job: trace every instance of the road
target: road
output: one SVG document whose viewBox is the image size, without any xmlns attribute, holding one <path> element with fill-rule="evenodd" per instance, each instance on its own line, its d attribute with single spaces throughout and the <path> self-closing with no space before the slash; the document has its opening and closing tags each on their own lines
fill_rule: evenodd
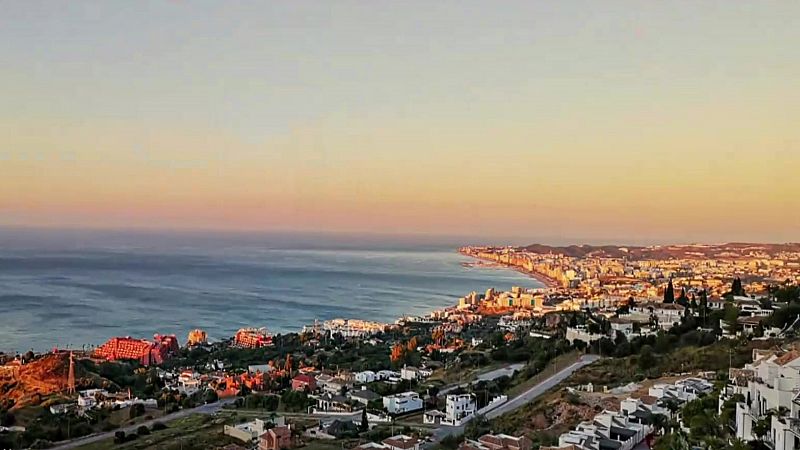
<svg viewBox="0 0 800 450">
<path fill-rule="evenodd" d="M 486 418 L 492 419 L 514 410 L 532 401 L 567 378 L 579 369 L 598 360 L 600 357 L 596 355 L 583 355 L 578 361 L 562 369 L 543 381 L 497 408 L 487 413 Z"/>
<path fill-rule="evenodd" d="M 218 412 L 224 406 L 234 402 L 236 398 L 228 398 L 213 403 L 201 405 L 195 408 L 183 409 L 174 413 L 126 427 L 122 427 L 112 431 L 93 434 L 67 441 L 63 441 L 49 448 L 52 450 L 66 450 L 108 439 L 112 439 L 117 431 L 123 431 L 127 434 L 136 432 L 139 427 L 144 426 L 152 427 L 153 423 L 158 422 L 164 423 L 185 417 L 194 414 L 212 414 Z"/>
<path fill-rule="evenodd" d="M 497 408 L 486 414 L 486 419 L 493 419 L 512 411 L 534 400 L 567 378 L 579 369 L 600 359 L 598 355 L 583 355 L 578 361 L 560 370 L 548 378 Z M 455 427 L 443 426 L 434 430 L 431 438 L 434 443 L 438 443 L 447 436 L 456 435 L 460 435 L 464 433 L 465 425 Z"/>
</svg>

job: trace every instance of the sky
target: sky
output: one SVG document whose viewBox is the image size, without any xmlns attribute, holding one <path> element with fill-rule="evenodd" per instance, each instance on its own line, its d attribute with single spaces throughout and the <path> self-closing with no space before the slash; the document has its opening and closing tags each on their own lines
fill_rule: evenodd
<svg viewBox="0 0 800 450">
<path fill-rule="evenodd" d="M 399 233 L 479 236 L 494 239 L 573 236 L 586 241 L 800 241 L 800 2 L 794 1 L 518 1 L 155 2 L 97 1 L 0 1 L 0 226 Z"/>
</svg>

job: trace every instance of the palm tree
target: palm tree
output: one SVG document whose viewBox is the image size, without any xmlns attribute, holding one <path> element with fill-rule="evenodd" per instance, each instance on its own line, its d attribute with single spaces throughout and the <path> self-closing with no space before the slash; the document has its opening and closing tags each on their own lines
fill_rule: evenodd
<svg viewBox="0 0 800 450">
<path fill-rule="evenodd" d="M 669 419 L 665 415 L 661 414 L 651 414 L 649 418 L 654 430 L 655 434 L 663 435 L 666 429 L 669 424 Z"/>
</svg>

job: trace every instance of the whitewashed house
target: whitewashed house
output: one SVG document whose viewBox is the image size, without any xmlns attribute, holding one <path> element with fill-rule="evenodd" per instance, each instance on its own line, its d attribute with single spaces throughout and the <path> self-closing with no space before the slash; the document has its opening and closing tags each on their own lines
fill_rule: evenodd
<svg viewBox="0 0 800 450">
<path fill-rule="evenodd" d="M 389 413 L 394 415 L 407 413 L 413 411 L 419 410 L 423 408 L 423 401 L 416 392 L 407 392 L 383 397 L 383 403 L 384 407 Z"/>
</svg>

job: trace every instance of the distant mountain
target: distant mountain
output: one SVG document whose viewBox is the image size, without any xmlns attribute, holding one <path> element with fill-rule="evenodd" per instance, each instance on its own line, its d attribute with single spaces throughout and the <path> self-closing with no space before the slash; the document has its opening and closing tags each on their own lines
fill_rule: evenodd
<svg viewBox="0 0 800 450">
<path fill-rule="evenodd" d="M 723 244 L 692 244 L 647 246 L 587 245 L 553 246 L 541 244 L 531 244 L 517 249 L 530 252 L 544 254 L 550 253 L 582 258 L 593 256 L 598 257 L 640 259 L 666 259 L 677 258 L 681 259 L 702 258 L 732 258 L 750 256 L 760 254 L 773 255 L 783 252 L 800 252 L 800 243 L 771 244 L 755 243 L 727 243 Z"/>
</svg>

